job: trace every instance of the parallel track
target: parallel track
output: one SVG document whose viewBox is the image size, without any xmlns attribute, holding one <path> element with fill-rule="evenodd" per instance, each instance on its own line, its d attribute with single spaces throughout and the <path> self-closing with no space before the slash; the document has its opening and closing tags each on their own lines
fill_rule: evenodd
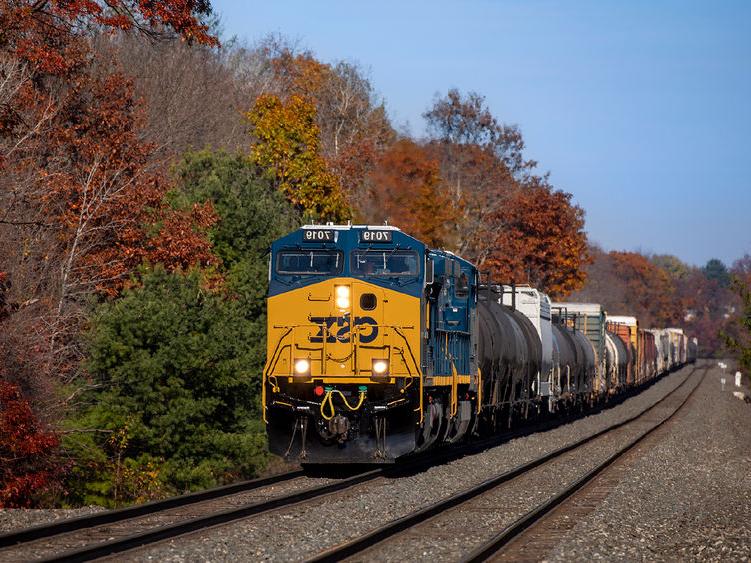
<svg viewBox="0 0 751 563">
<path fill-rule="evenodd" d="M 462 563 L 472 563 L 486 561 L 499 554 L 502 549 L 527 531 L 531 532 L 545 517 L 558 507 L 566 503 L 587 484 L 606 471 L 619 459 L 632 450 L 654 432 L 670 421 L 686 404 L 704 380 L 708 367 L 703 375 L 691 391 L 671 414 L 633 440 L 596 467 L 588 472 L 554 497 L 530 511 L 475 550 L 462 560 Z"/>
<path fill-rule="evenodd" d="M 184 518 L 167 525 L 155 525 L 145 531 L 112 539 L 113 533 L 107 526 L 113 524 L 124 524 L 151 516 L 160 517 L 175 509 L 223 499 L 271 485 L 304 477 L 304 470 L 292 471 L 271 477 L 253 480 L 126 508 L 98 513 L 0 535 L 0 560 L 13 556 L 14 547 L 27 548 L 46 540 L 59 543 L 60 549 L 55 550 L 46 545 L 42 547 L 56 554 L 42 561 L 87 561 L 123 552 L 213 526 L 219 525 L 317 499 L 387 475 L 407 474 L 487 449 L 512 438 L 559 426 L 574 417 L 545 421 L 460 447 L 449 448 L 415 458 L 400 464 L 379 467 L 358 473 L 333 483 L 312 487 L 259 502 L 219 511 L 209 511 L 206 515 Z M 499 477 L 507 480 L 579 445 L 578 442 Z M 68 549 L 71 544 L 86 543 L 81 547 Z M 596 435 L 600 435 L 628 422 L 624 422 Z M 392 524 L 406 525 L 405 518 Z M 421 511 L 419 518 L 424 520 L 426 511 Z M 481 484 L 491 489 L 496 484 Z M 372 545 L 371 533 L 366 541 Z M 397 532 L 390 531 L 380 539 Z M 325 556 L 320 560 L 335 560 Z"/>
<path fill-rule="evenodd" d="M 250 491 L 274 484 L 304 476 L 304 472 L 300 470 L 295 470 L 268 477 L 245 481 L 161 500 L 119 509 L 103 511 L 98 513 L 69 519 L 49 524 L 44 524 L 0 535 L 0 549 L 67 533 L 128 520 L 137 517 L 149 515 L 169 509 Z"/>
<path fill-rule="evenodd" d="M 583 439 L 563 447 L 483 482 L 473 487 L 430 505 L 418 511 L 391 522 L 367 534 L 323 552 L 307 561 L 311 562 L 334 562 L 360 554 L 381 542 L 385 541 L 451 509 L 482 495 L 563 455 L 633 422 L 661 404 L 686 384 L 698 368 L 693 368 L 683 381 L 669 393 L 639 413 Z M 667 420 L 665 419 L 618 452 L 606 462 L 580 479 L 570 487 L 534 511 L 528 514 L 480 549 L 470 555 L 465 561 L 481 561 L 497 551 L 497 545 L 502 545 L 531 524 L 539 512 L 540 516 L 557 505 L 618 457 L 630 449 Z M 701 379 L 681 404 L 668 418 L 672 417 L 685 403 L 701 382 Z"/>
<path fill-rule="evenodd" d="M 111 539 L 114 534 L 108 525 L 122 523 L 150 516 L 162 517 L 174 509 L 225 498 L 259 489 L 265 486 L 304 477 L 305 472 L 301 470 L 284 473 L 276 476 L 244 482 L 127 508 L 109 511 L 21 530 L 0 536 L 0 561 L 14 556 L 13 548 L 27 549 L 46 539 L 59 544 L 63 550 L 53 550 L 47 545 L 41 547 L 56 554 L 41 561 L 89 561 L 179 536 L 195 531 L 320 498 L 387 475 L 406 474 L 492 447 L 503 440 L 527 433 L 542 426 L 523 429 L 461 447 L 449 448 L 415 458 L 400 464 L 377 467 L 328 484 L 313 487 L 259 502 L 221 511 L 208 510 L 206 515 L 181 519 L 172 524 L 151 527 L 146 531 Z M 87 543 L 82 547 L 67 549 L 70 544 Z M 555 425 L 556 421 L 547 421 L 544 426 Z"/>
</svg>

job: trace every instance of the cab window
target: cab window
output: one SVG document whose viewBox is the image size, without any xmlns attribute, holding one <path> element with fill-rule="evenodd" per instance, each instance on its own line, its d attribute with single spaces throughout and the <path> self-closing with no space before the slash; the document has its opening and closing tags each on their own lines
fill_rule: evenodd
<svg viewBox="0 0 751 563">
<path fill-rule="evenodd" d="M 343 260 L 342 252 L 330 250 L 296 250 L 294 251 L 280 251 L 277 256 L 276 269 L 276 274 L 291 275 L 334 275 L 342 272 Z"/>
<path fill-rule="evenodd" d="M 351 257 L 351 266 L 352 274 L 356 276 L 412 277 L 419 276 L 419 263 L 417 253 L 413 251 L 383 250 L 354 250 Z"/>
</svg>

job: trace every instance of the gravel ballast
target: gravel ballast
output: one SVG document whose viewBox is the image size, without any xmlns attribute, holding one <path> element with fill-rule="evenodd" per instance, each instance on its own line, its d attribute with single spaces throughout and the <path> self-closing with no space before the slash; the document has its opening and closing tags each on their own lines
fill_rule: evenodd
<svg viewBox="0 0 751 563">
<path fill-rule="evenodd" d="M 713 367 L 686 409 L 678 414 L 675 422 L 658 431 L 625 460 L 622 479 L 600 505 L 569 530 L 545 559 L 552 561 L 614 560 L 643 561 L 701 560 L 706 561 L 751 561 L 751 406 L 733 395 L 734 389 L 728 376 L 724 391 L 720 381 L 722 371 Z"/>
<path fill-rule="evenodd" d="M 84 516 L 106 509 L 96 506 L 89 506 L 85 507 L 72 509 L 0 509 L 0 534 L 44 524 L 56 522 L 60 520 Z"/>
<path fill-rule="evenodd" d="M 305 476 L 243 492 L 237 493 L 192 504 L 164 509 L 154 513 L 131 518 L 120 522 L 113 522 L 42 539 L 12 547 L 0 548 L 0 562 L 7 560 L 30 560 L 47 558 L 72 549 L 79 549 L 94 543 L 114 540 L 135 534 L 147 532 L 153 529 L 191 519 L 204 515 L 258 503 L 329 483 L 333 479 L 306 477 Z M 93 511 L 81 509 L 73 511 L 61 510 L 40 510 L 28 511 L 16 516 L 16 521 L 23 521 L 23 517 L 35 516 L 38 521 L 22 526 L 27 527 L 52 521 L 89 514 Z"/>
<path fill-rule="evenodd" d="M 688 367 L 664 378 L 640 394 L 613 408 L 549 431 L 513 440 L 501 446 L 436 467 L 415 475 L 393 479 L 380 479 L 302 506 L 281 510 L 233 524 L 216 528 L 119 557 L 131 560 L 190 561 L 203 560 L 220 561 L 244 558 L 284 561 L 305 559 L 325 549 L 374 529 L 386 522 L 400 517 L 569 443 L 573 442 L 637 413 L 663 396 L 682 382 L 692 369 Z M 419 557 L 419 553 L 410 552 L 409 558 Z"/>
</svg>

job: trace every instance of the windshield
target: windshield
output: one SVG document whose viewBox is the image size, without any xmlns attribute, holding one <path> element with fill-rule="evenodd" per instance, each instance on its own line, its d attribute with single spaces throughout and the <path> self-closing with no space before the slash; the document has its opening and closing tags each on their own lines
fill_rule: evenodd
<svg viewBox="0 0 751 563">
<path fill-rule="evenodd" d="M 419 265 L 417 253 L 413 251 L 385 250 L 357 250 L 352 252 L 351 269 L 353 275 L 364 276 L 409 277 L 419 276 Z"/>
<path fill-rule="evenodd" d="M 297 251 L 280 251 L 277 256 L 276 273 L 290 275 L 331 275 L 341 273 L 342 269 L 343 261 L 341 252 L 330 250 L 301 250 Z"/>
</svg>

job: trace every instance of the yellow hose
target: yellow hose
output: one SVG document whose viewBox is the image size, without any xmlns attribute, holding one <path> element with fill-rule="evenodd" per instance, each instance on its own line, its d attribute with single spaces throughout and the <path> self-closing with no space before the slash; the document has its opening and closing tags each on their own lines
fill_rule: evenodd
<svg viewBox="0 0 751 563">
<path fill-rule="evenodd" d="M 361 407 L 365 399 L 366 393 L 365 391 L 360 391 L 359 400 L 356 406 L 351 406 L 342 392 L 336 389 L 327 391 L 327 392 L 321 404 L 320 413 L 325 420 L 331 420 L 335 415 L 335 409 L 333 403 L 333 394 L 336 393 L 340 396 L 347 408 L 351 411 L 356 411 Z M 327 415 L 325 411 L 327 403 L 330 411 L 330 415 Z"/>
</svg>

